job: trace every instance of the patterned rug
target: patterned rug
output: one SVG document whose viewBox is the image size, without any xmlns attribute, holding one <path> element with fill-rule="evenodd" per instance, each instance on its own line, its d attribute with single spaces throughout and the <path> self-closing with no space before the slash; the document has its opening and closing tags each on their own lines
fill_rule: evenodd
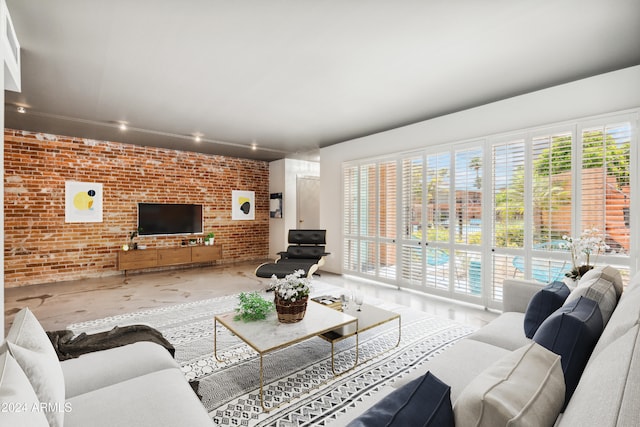
<svg viewBox="0 0 640 427">
<path fill-rule="evenodd" d="M 264 386 L 265 406 L 276 406 L 279 402 L 293 398 L 291 402 L 268 413 L 262 411 L 259 395 L 259 357 L 254 351 L 222 326 L 218 326 L 218 356 L 224 362 L 220 362 L 213 356 L 213 317 L 217 314 L 233 311 L 238 304 L 237 295 L 228 296 L 152 309 L 69 325 L 68 330 L 91 333 L 129 324 L 145 324 L 160 330 L 176 349 L 176 357 L 187 379 L 199 381 L 199 393 L 203 396 L 202 401 L 216 425 L 231 426 L 281 426 L 326 425 L 355 404 L 396 379 L 403 376 L 475 329 L 444 318 L 430 316 L 418 310 L 371 298 L 364 302 L 401 314 L 402 322 L 400 345 L 395 347 L 398 337 L 397 321 L 393 321 L 359 335 L 359 358 L 361 362 L 353 369 L 342 375 L 334 376 L 331 370 L 331 344 L 319 338 L 314 338 L 264 356 Z M 346 339 L 336 344 L 336 371 L 340 372 L 353 366 L 355 339 Z M 313 295 L 339 295 L 342 289 L 313 280 Z"/>
</svg>

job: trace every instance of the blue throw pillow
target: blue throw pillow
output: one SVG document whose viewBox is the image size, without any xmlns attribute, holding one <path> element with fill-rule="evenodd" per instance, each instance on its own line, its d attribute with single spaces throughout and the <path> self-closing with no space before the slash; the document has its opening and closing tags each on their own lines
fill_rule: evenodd
<svg viewBox="0 0 640 427">
<path fill-rule="evenodd" d="M 603 330 L 603 322 L 601 313 L 597 303 L 591 299 L 580 297 L 559 309 L 547 318 L 539 328 L 533 338 L 534 341 L 553 352 L 561 356 L 561 363 L 565 379 L 566 391 L 564 410 L 576 388 L 583 371 L 592 352 Z"/>
<path fill-rule="evenodd" d="M 349 423 L 347 427 L 399 427 L 414 426 L 437 427 L 454 427 L 454 417 L 450 397 L 450 387 L 429 372 L 425 375 L 410 382 L 389 394 L 356 419 Z"/>
<path fill-rule="evenodd" d="M 532 338 L 539 327 L 547 317 L 561 307 L 569 295 L 570 291 L 566 284 L 560 281 L 555 281 L 548 284 L 534 295 L 530 301 L 526 310 L 524 320 L 524 329 L 526 338 Z"/>
</svg>

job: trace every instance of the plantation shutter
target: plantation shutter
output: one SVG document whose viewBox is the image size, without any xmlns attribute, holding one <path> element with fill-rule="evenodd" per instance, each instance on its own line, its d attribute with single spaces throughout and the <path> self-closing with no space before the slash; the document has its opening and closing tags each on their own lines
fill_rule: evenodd
<svg viewBox="0 0 640 427">
<path fill-rule="evenodd" d="M 518 277 L 523 277 L 525 267 L 524 248 L 525 178 L 525 139 L 514 139 L 493 144 L 491 148 L 491 188 L 493 233 L 492 238 L 492 281 L 490 299 L 499 301 L 502 297 L 502 283 L 505 278 Z"/>
<path fill-rule="evenodd" d="M 384 162 L 379 164 L 378 181 L 378 200 L 377 207 L 379 211 L 378 218 L 378 234 L 380 238 L 378 246 L 378 275 L 383 278 L 392 279 L 396 279 L 396 251 L 397 225 L 397 184 L 396 161 Z"/>
<path fill-rule="evenodd" d="M 628 254 L 630 249 L 630 177 L 631 123 L 623 122 L 586 128 L 582 129 L 581 138 L 582 160 L 581 169 L 581 191 L 582 207 L 581 230 L 597 228 L 605 238 L 606 242 L 614 253 Z"/>
<path fill-rule="evenodd" d="M 568 132 L 534 137 L 532 141 L 532 160 L 533 164 L 531 177 L 533 214 L 532 223 L 532 239 L 533 249 L 542 250 L 552 250 L 557 249 L 557 242 L 562 240 L 562 235 L 571 235 L 572 196 L 572 132 Z"/>
<path fill-rule="evenodd" d="M 358 217 L 358 172 L 359 168 L 356 166 L 343 167 L 343 231 L 344 235 L 343 250 L 343 267 L 345 271 L 357 271 L 357 232 L 359 224 Z"/>
<path fill-rule="evenodd" d="M 423 193 L 423 160 L 421 155 L 402 159 L 402 227 L 401 260 L 401 279 L 410 283 L 417 284 L 422 283 L 423 274 L 422 259 L 423 249 L 420 244 L 422 240 L 422 215 Z"/>
</svg>

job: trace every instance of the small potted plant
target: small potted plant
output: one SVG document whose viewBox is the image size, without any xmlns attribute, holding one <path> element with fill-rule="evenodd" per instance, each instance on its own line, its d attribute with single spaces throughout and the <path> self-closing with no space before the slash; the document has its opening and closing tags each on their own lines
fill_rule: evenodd
<svg viewBox="0 0 640 427">
<path fill-rule="evenodd" d="M 275 308 L 273 303 L 262 298 L 258 292 L 254 291 L 255 292 L 244 292 L 239 294 L 239 299 L 240 303 L 236 310 L 237 314 L 234 318 L 235 320 L 252 321 L 265 319 L 268 314 Z"/>
<path fill-rule="evenodd" d="M 214 243 L 215 233 L 213 232 L 211 232 L 207 234 L 207 237 L 208 245 L 213 245 Z"/>
<path fill-rule="evenodd" d="M 274 300 L 280 323 L 294 323 L 302 320 L 306 312 L 307 303 L 311 288 L 309 279 L 304 277 L 304 271 L 300 269 L 291 274 L 287 275 L 283 278 L 279 279 L 274 275 L 270 284 L 269 290 L 273 290 L 275 295 Z"/>
<path fill-rule="evenodd" d="M 139 233 L 143 231 L 143 229 L 142 227 L 138 227 L 135 231 L 131 232 L 129 236 L 130 244 L 128 245 L 129 249 L 136 249 L 138 248 L 138 244 L 133 242 L 134 238 L 136 238 L 139 234 Z"/>
<path fill-rule="evenodd" d="M 564 275 L 574 280 L 578 280 L 590 270 L 594 268 L 594 264 L 599 254 L 604 253 L 611 248 L 606 243 L 600 232 L 597 228 L 583 230 L 579 238 L 573 238 L 566 235 L 562 236 L 563 240 L 567 241 L 567 245 L 571 252 L 572 263 L 573 269 Z"/>
</svg>

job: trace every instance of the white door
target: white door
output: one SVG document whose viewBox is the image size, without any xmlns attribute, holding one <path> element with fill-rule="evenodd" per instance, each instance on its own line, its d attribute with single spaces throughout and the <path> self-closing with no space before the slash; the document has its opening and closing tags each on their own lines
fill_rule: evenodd
<svg viewBox="0 0 640 427">
<path fill-rule="evenodd" d="M 297 177 L 296 189 L 297 209 L 297 229 L 319 229 L 320 225 L 319 216 L 319 202 L 320 182 L 319 177 Z"/>
</svg>

